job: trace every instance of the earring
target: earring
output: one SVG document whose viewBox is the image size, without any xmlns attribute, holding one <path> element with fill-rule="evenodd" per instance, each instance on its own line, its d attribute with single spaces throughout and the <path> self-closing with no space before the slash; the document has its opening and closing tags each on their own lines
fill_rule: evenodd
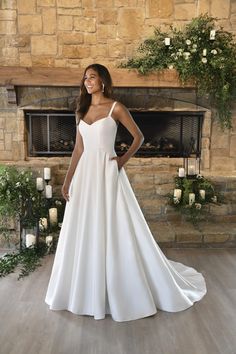
<svg viewBox="0 0 236 354">
<path fill-rule="evenodd" d="M 104 92 L 104 91 L 105 86 L 103 82 L 102 84 L 102 92 Z"/>
</svg>

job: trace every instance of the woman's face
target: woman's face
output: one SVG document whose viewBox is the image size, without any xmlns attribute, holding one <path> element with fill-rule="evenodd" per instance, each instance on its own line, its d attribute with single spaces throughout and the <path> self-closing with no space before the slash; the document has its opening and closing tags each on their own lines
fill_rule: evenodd
<svg viewBox="0 0 236 354">
<path fill-rule="evenodd" d="M 92 94 L 103 91 L 102 90 L 102 81 L 99 76 L 97 72 L 91 68 L 87 70 L 84 77 L 84 84 L 89 94 Z"/>
</svg>

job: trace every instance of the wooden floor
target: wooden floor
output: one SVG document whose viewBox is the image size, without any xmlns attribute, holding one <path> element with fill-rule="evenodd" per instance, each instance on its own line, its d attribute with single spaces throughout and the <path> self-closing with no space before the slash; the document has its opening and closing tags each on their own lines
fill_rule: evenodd
<svg viewBox="0 0 236 354">
<path fill-rule="evenodd" d="M 154 317 L 128 322 L 118 323 L 113 321 L 110 316 L 103 320 L 97 321 L 87 316 L 78 316 L 66 311 L 50 311 L 44 300 L 53 260 L 53 256 L 47 256 L 39 269 L 23 280 L 17 281 L 17 273 L 0 280 L 0 354 L 236 354 L 236 249 L 221 250 L 211 249 L 167 249 L 163 251 L 169 258 L 193 266 L 204 274 L 207 284 L 208 292 L 204 299 L 188 310 L 178 313 L 168 313 L 159 311 Z"/>
</svg>

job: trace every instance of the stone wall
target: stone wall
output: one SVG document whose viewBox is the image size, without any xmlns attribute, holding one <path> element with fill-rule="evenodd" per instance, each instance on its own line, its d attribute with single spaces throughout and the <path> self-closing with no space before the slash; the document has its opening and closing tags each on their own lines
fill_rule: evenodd
<svg viewBox="0 0 236 354">
<path fill-rule="evenodd" d="M 84 67 L 93 62 L 101 62 L 110 67 L 114 67 L 123 60 L 133 55 L 140 42 L 152 34 L 155 26 L 159 26 L 163 30 L 168 30 L 170 23 L 179 28 L 184 25 L 194 17 L 206 12 L 210 15 L 220 19 L 218 23 L 231 32 L 236 33 L 236 4 L 234 0 L 109 0 L 1 0 L 0 5 L 0 65 L 9 66 L 24 66 L 28 67 L 35 66 L 58 67 Z"/>
</svg>

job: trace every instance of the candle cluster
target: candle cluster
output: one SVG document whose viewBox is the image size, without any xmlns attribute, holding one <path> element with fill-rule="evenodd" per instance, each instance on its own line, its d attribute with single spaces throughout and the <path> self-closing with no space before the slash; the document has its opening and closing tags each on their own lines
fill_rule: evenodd
<svg viewBox="0 0 236 354">
<path fill-rule="evenodd" d="M 37 244 L 37 239 L 39 236 L 39 232 L 41 232 L 45 233 L 50 232 L 51 228 L 58 225 L 58 215 L 57 208 L 49 207 L 48 212 L 48 217 L 39 217 L 38 222 L 37 235 L 29 234 L 26 235 L 26 247 L 30 247 L 36 244 Z M 37 177 L 36 180 L 36 186 L 37 190 L 40 194 L 40 205 L 41 203 L 41 195 L 44 190 L 46 199 L 48 202 L 48 206 L 50 205 L 50 201 L 52 198 L 52 187 L 49 183 L 51 180 L 51 168 L 47 167 L 45 167 L 43 171 L 43 177 Z M 47 235 L 45 241 L 48 246 L 52 246 L 51 245 L 53 241 L 53 236 L 51 235 Z M 44 182 L 46 182 L 46 186 L 45 184 Z"/>
<path fill-rule="evenodd" d="M 176 207 L 182 213 L 186 215 L 188 220 L 195 222 L 204 219 L 204 215 L 209 214 L 209 207 L 207 207 L 207 203 L 217 203 L 219 200 L 215 193 L 215 189 L 212 183 L 208 180 L 199 174 L 193 177 L 189 177 L 186 173 L 185 168 L 181 167 L 178 170 L 178 176 L 175 177 L 175 188 L 170 196 L 170 204 Z"/>
</svg>

